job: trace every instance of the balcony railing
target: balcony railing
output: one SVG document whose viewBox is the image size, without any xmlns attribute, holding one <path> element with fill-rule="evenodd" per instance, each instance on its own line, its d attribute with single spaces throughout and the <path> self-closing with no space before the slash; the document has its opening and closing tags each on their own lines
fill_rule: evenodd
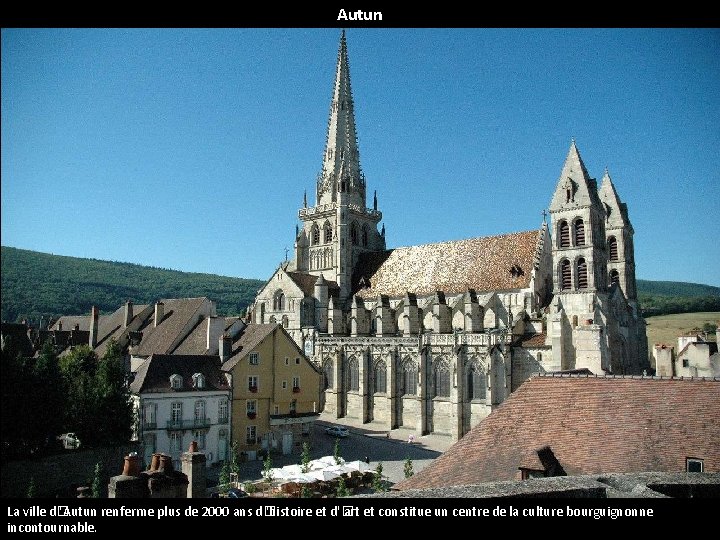
<svg viewBox="0 0 720 540">
<path fill-rule="evenodd" d="M 210 428 L 211 423 L 209 418 L 199 418 L 201 419 L 181 420 L 171 420 L 167 421 L 167 430 L 178 430 L 197 429 Z"/>
<path fill-rule="evenodd" d="M 218 424 L 226 424 L 230 421 L 229 420 L 228 416 L 220 416 L 218 419 Z"/>
<path fill-rule="evenodd" d="M 250 392 L 255 393 L 258 391 L 258 387 L 256 386 L 251 386 L 248 388 Z"/>
<path fill-rule="evenodd" d="M 300 387 L 298 386 L 294 386 L 292 390 L 294 394 L 295 393 L 299 393 L 300 391 Z"/>
<path fill-rule="evenodd" d="M 247 412 L 247 417 L 250 419 L 255 419 L 256 417 L 256 412 Z"/>
<path fill-rule="evenodd" d="M 143 424 L 143 429 L 149 430 L 156 429 L 157 429 L 157 424 L 155 421 L 151 422 L 145 421 Z"/>
</svg>

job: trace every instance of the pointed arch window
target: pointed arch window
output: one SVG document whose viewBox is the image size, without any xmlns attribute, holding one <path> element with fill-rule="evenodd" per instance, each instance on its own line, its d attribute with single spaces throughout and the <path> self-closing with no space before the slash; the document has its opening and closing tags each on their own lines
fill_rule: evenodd
<svg viewBox="0 0 720 540">
<path fill-rule="evenodd" d="M 285 315 L 284 314 L 281 320 L 283 328 L 287 329 L 289 326 L 289 320 L 287 316 Z"/>
<path fill-rule="evenodd" d="M 434 372 L 435 397 L 450 397 L 450 371 L 449 366 L 446 361 L 442 360 L 437 363 Z"/>
<path fill-rule="evenodd" d="M 468 398 L 469 400 L 478 399 L 486 399 L 486 382 L 485 375 L 480 364 L 476 361 L 470 365 L 467 376 L 467 386 Z"/>
<path fill-rule="evenodd" d="M 320 232 L 319 228 L 317 224 L 314 224 L 312 227 L 311 237 L 312 243 L 312 245 L 316 245 L 320 243 Z"/>
<path fill-rule="evenodd" d="M 560 247 L 570 247 L 570 232 L 568 223 L 563 219 L 559 224 L 559 229 Z"/>
<path fill-rule="evenodd" d="M 588 286 L 588 281 L 587 264 L 585 258 L 580 258 L 577 262 L 578 289 L 586 289 Z"/>
<path fill-rule="evenodd" d="M 323 363 L 323 371 L 324 375 L 325 389 L 329 388 L 333 388 L 334 384 L 334 366 L 332 360 L 328 360 Z"/>
<path fill-rule="evenodd" d="M 609 259 L 611 261 L 618 261 L 618 249 L 617 240 L 614 236 L 608 237 Z"/>
<path fill-rule="evenodd" d="M 375 384 L 375 393 L 386 393 L 387 389 L 387 369 L 385 361 L 379 361 L 375 366 L 374 372 Z"/>
<path fill-rule="evenodd" d="M 584 223 L 582 219 L 577 219 L 574 224 L 574 234 L 575 246 L 585 246 L 585 234 Z"/>
<path fill-rule="evenodd" d="M 407 359 L 403 365 L 402 395 L 417 395 L 417 378 L 418 373 L 416 364 L 411 360 Z"/>
<path fill-rule="evenodd" d="M 362 230 L 362 245 L 363 247 L 367 247 L 368 243 L 368 230 L 367 225 L 363 225 Z"/>
<path fill-rule="evenodd" d="M 328 223 L 326 223 L 324 229 L 324 242 L 327 243 L 331 242 L 333 237 L 333 231 L 332 226 Z"/>
<path fill-rule="evenodd" d="M 564 259 L 561 263 L 561 290 L 569 290 L 572 286 L 571 265 L 569 259 Z"/>
<path fill-rule="evenodd" d="M 351 239 L 352 245 L 358 245 L 358 229 L 357 225 L 354 221 L 351 225 L 350 233 L 351 235 Z"/>
<path fill-rule="evenodd" d="M 359 367 L 357 359 L 352 356 L 348 363 L 348 389 L 351 391 L 359 391 Z"/>
<path fill-rule="evenodd" d="M 611 270 L 610 275 L 610 282 L 613 283 L 619 283 L 620 279 L 619 272 L 616 270 Z"/>
</svg>

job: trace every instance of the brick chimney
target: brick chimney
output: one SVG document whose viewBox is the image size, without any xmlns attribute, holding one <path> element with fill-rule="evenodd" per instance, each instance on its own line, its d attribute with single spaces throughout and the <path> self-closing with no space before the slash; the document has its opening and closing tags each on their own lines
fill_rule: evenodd
<svg viewBox="0 0 720 540">
<path fill-rule="evenodd" d="M 127 300 L 125 304 L 124 316 L 124 320 L 123 327 L 125 328 L 129 325 L 133 318 L 133 304 L 131 300 Z"/>
<path fill-rule="evenodd" d="M 91 311 L 90 331 L 89 342 L 89 346 L 94 349 L 97 345 L 98 335 L 98 324 L 99 314 L 98 310 L 96 306 L 92 306 Z"/>
<path fill-rule="evenodd" d="M 155 303 L 154 324 L 156 328 L 160 323 L 162 320 L 164 316 L 164 306 L 163 302 L 159 301 Z"/>
</svg>

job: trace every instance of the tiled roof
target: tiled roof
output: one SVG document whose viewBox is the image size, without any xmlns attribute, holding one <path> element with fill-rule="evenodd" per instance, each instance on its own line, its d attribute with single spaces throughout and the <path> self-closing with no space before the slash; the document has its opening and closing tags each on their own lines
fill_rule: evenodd
<svg viewBox="0 0 720 540">
<path fill-rule="evenodd" d="M 304 293 L 309 296 L 314 296 L 314 287 L 317 280 L 318 276 L 313 275 L 302 272 L 296 272 L 286 271 L 287 274 Z M 329 280 L 325 280 L 328 286 L 328 290 L 331 292 L 335 290 L 339 289 L 337 282 Z"/>
<path fill-rule="evenodd" d="M 163 319 L 157 327 L 154 326 L 154 316 L 149 316 L 145 325 L 139 329 L 143 332 L 142 341 L 132 351 L 133 355 L 140 356 L 148 356 L 152 354 L 166 354 L 174 352 L 169 349 L 180 333 L 192 320 L 200 315 L 200 310 L 204 303 L 209 302 L 204 296 L 197 298 L 163 299 L 164 309 Z"/>
<path fill-rule="evenodd" d="M 97 345 L 95 351 L 98 357 L 102 357 L 105 353 L 112 337 L 117 340 L 121 334 L 125 331 L 124 322 L 124 318 L 125 306 L 123 305 L 111 314 L 99 317 L 99 325 L 97 341 Z M 133 319 L 140 316 L 138 315 L 149 306 L 146 305 L 134 305 L 133 308 L 134 315 Z M 87 317 L 89 322 L 90 316 Z"/>
<path fill-rule="evenodd" d="M 235 367 L 240 360 L 250 352 L 266 337 L 280 325 L 276 324 L 264 323 L 266 324 L 250 324 L 242 331 L 239 337 L 233 344 L 230 358 L 223 364 L 222 369 L 228 371 Z"/>
<path fill-rule="evenodd" d="M 684 471 L 686 457 L 703 459 L 706 472 L 720 472 L 720 418 L 715 410 L 720 402 L 720 379 L 676 379 L 635 377 L 537 376 L 527 381 L 492 413 L 425 469 L 396 485 L 398 489 L 427 488 L 517 479 L 519 467 L 525 466 L 529 453 L 548 447 L 568 475 L 654 471 Z"/>
<path fill-rule="evenodd" d="M 194 391 L 192 376 L 196 373 L 202 373 L 205 377 L 205 386 L 203 390 L 209 391 L 228 390 L 230 387 L 224 374 L 221 370 L 221 365 L 219 356 L 201 355 L 168 355 L 154 354 L 140 365 L 130 386 L 131 392 L 135 394 L 164 392 L 171 393 L 185 391 Z M 183 380 L 183 386 L 181 390 L 176 390 L 170 387 L 170 377 L 173 373 L 181 376 Z"/>
<path fill-rule="evenodd" d="M 514 344 L 513 342 L 513 346 L 519 346 L 527 348 L 533 348 L 546 347 L 546 333 L 542 332 L 543 333 L 530 334 L 526 334 L 518 338 Z"/>
<path fill-rule="evenodd" d="M 207 318 L 203 318 L 180 344 L 174 349 L 173 354 L 182 354 L 186 355 L 199 354 L 207 354 Z M 226 330 L 235 321 L 240 317 L 225 317 L 223 328 Z"/>
<path fill-rule="evenodd" d="M 73 330 L 77 324 L 80 330 L 89 331 L 90 327 L 90 314 L 85 315 L 73 316 L 60 316 L 47 330 L 60 330 L 60 323 L 62 323 L 62 330 L 65 331 Z M 100 315 L 99 318 L 100 322 L 106 316 Z"/>
<path fill-rule="evenodd" d="M 529 286 L 538 240 L 539 230 L 525 232 L 406 247 L 378 253 L 365 253 L 360 255 L 353 277 L 353 287 L 358 295 L 365 298 L 373 298 L 381 294 L 398 297 L 408 292 L 423 295 L 432 294 L 439 290 L 449 294 L 466 292 L 470 287 L 479 292 L 486 291 L 525 288 Z M 361 279 L 371 286 L 364 288 L 359 287 Z"/>
</svg>

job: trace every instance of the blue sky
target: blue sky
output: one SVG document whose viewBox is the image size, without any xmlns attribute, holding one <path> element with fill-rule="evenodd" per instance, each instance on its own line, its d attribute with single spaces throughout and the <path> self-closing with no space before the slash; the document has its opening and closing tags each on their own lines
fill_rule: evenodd
<svg viewBox="0 0 720 540">
<path fill-rule="evenodd" d="M 2 29 L 2 134 L 1 245 L 53 253 L 239 277 L 268 278 L 291 246 L 304 189 L 313 203 L 315 178 L 320 169 L 340 30 L 334 29 Z M 347 35 L 361 158 L 370 196 L 376 189 L 390 247 L 530 230 L 540 226 L 573 136 L 592 177 L 601 178 L 606 165 L 635 228 L 636 272 L 640 279 L 687 281 L 720 286 L 720 244 L 718 234 L 720 164 L 720 31 L 715 29 L 349 29 Z"/>
</svg>

